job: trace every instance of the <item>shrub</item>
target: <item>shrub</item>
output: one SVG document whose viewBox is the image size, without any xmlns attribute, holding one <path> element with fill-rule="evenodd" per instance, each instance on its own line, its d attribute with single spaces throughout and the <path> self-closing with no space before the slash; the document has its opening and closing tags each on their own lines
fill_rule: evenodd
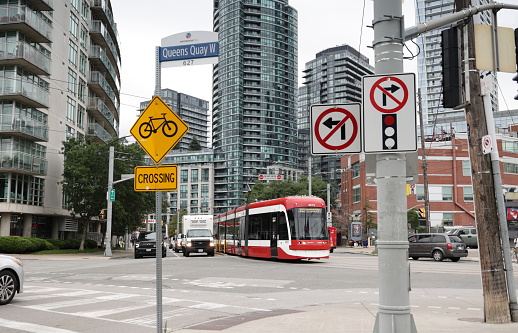
<svg viewBox="0 0 518 333">
<path fill-rule="evenodd" d="M 12 254 L 16 254 L 31 253 L 37 251 L 37 246 L 27 238 L 20 237 L 16 236 L 8 236 L 6 237 L 0 237 L 0 253 Z"/>
<path fill-rule="evenodd" d="M 47 241 L 53 245 L 55 249 L 64 249 L 65 243 L 65 241 L 58 239 L 47 239 Z"/>
<path fill-rule="evenodd" d="M 94 249 L 98 247 L 97 244 L 98 243 L 94 240 L 88 239 L 85 242 L 85 249 Z"/>
<path fill-rule="evenodd" d="M 44 239 L 34 238 L 26 238 L 30 241 L 36 246 L 36 251 L 51 250 L 57 249 L 55 248 L 53 244 Z"/>
</svg>

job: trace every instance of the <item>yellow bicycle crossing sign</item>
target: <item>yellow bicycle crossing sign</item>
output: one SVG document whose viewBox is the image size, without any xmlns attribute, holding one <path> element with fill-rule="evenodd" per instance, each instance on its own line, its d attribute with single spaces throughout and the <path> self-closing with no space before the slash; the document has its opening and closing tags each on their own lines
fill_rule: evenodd
<svg viewBox="0 0 518 333">
<path fill-rule="evenodd" d="M 155 96 L 137 120 L 131 129 L 130 132 L 144 150 L 156 164 L 159 164 L 167 154 L 181 139 L 189 129 L 189 127 L 159 96 Z"/>
</svg>

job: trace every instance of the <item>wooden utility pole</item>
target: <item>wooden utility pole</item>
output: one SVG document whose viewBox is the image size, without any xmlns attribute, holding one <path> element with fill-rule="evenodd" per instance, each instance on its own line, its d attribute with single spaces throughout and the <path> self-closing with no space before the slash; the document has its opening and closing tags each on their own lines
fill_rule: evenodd
<svg viewBox="0 0 518 333">
<path fill-rule="evenodd" d="M 496 202 L 490 155 L 484 155 L 482 151 L 482 137 L 487 134 L 487 128 L 480 85 L 480 76 L 474 65 L 475 61 L 474 32 L 473 19 L 469 21 L 463 29 L 463 41 L 462 46 L 464 63 L 464 74 L 465 108 L 468 136 L 468 142 L 471 166 L 475 210 L 478 234 L 484 305 L 484 321 L 488 323 L 507 323 L 511 321 L 502 250 L 499 228 Z M 471 0 L 455 0 L 457 12 L 471 5 Z"/>
</svg>

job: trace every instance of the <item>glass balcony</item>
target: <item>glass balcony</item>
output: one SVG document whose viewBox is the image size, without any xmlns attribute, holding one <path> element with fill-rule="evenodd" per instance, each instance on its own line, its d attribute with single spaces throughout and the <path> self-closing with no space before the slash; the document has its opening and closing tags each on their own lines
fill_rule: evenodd
<svg viewBox="0 0 518 333">
<path fill-rule="evenodd" d="M 25 153 L 13 151 L 7 151 L 3 152 L 0 152 L 0 171 L 7 171 L 19 172 L 42 176 L 46 175 L 47 167 L 47 161 L 46 159 Z"/>
<path fill-rule="evenodd" d="M 112 58 L 113 63 L 118 64 L 120 63 L 120 54 L 118 44 L 114 43 L 112 38 L 105 27 L 102 21 L 98 20 L 91 20 L 91 26 L 90 35 L 94 43 L 101 46 L 110 51 L 110 55 Z"/>
<path fill-rule="evenodd" d="M 104 76 L 100 72 L 96 71 L 92 71 L 90 74 L 90 80 L 88 81 L 88 85 L 90 89 L 95 92 L 98 96 L 102 97 L 105 102 L 107 102 L 110 109 L 118 109 L 119 103 L 118 97 L 113 90 Z"/>
<path fill-rule="evenodd" d="M 16 77 L 14 78 L 6 78 L 0 79 L 0 100 L 16 100 L 35 108 L 47 108 L 49 104 L 49 91 L 33 83 L 25 81 L 22 77 Z"/>
<path fill-rule="evenodd" d="M 100 98 L 96 97 L 97 98 L 89 98 L 89 101 L 87 105 L 87 109 L 92 116 L 101 122 L 108 121 L 112 127 L 115 132 L 117 128 L 117 121 L 115 117 L 113 112 L 108 107 Z"/>
<path fill-rule="evenodd" d="M 0 31 L 9 31 L 18 30 L 34 41 L 40 43 L 52 43 L 52 26 L 33 11 L 24 6 L 0 6 Z"/>
<path fill-rule="evenodd" d="M 116 70 L 112 64 L 105 50 L 101 47 L 97 45 L 92 45 L 90 49 L 90 60 L 97 68 L 101 70 L 106 71 L 112 75 L 107 78 L 110 82 L 110 84 L 118 88 L 119 90 L 120 84 L 120 79 Z"/>
<path fill-rule="evenodd" d="M 21 116 L 18 114 L 4 114 L 0 116 L 0 133 L 5 134 L 11 134 L 27 138 L 31 140 L 40 141 L 48 141 L 48 134 L 49 128 L 47 124 L 27 117 Z"/>
<path fill-rule="evenodd" d="M 19 42 L 12 42 L 0 43 L 0 65 L 17 65 L 28 70 L 30 72 L 36 75 L 50 75 L 50 67 L 51 59 L 47 56 L 29 44 L 21 41 Z"/>
<path fill-rule="evenodd" d="M 53 0 L 30 0 L 30 2 L 33 8 L 40 11 L 53 11 Z"/>
<path fill-rule="evenodd" d="M 96 123 L 91 123 L 89 124 L 88 125 L 88 129 L 86 135 L 94 138 L 94 140 L 102 142 L 107 143 L 112 137 L 102 126 Z"/>
<path fill-rule="evenodd" d="M 116 24 L 114 20 L 112 11 L 108 5 L 106 0 L 90 0 L 90 7 L 92 11 L 96 16 L 96 17 L 100 18 L 103 22 L 109 29 L 110 34 L 111 34 L 113 39 L 117 39 L 118 33 Z"/>
</svg>

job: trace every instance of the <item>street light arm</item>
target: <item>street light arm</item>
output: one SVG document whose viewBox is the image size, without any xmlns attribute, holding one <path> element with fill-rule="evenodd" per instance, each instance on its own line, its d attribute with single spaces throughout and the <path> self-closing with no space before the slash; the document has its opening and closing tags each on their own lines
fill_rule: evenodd
<svg viewBox="0 0 518 333">
<path fill-rule="evenodd" d="M 418 36 L 419 34 L 442 27 L 452 23 L 454 23 L 466 18 L 474 15 L 486 10 L 513 9 L 518 10 L 518 5 L 507 4 L 503 3 L 491 3 L 478 6 L 469 7 L 457 12 L 423 23 L 413 26 L 404 30 L 404 41 L 410 40 Z"/>
</svg>

